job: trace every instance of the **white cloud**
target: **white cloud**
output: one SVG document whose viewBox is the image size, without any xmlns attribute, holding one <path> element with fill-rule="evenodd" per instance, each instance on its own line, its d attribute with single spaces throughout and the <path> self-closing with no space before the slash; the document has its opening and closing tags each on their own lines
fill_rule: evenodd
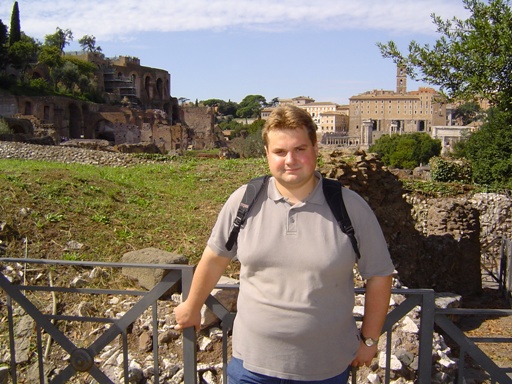
<svg viewBox="0 0 512 384">
<path fill-rule="evenodd" d="M 24 32 L 41 40 L 46 35 L 54 32 L 56 27 L 72 30 L 76 38 L 87 34 L 93 35 L 100 41 L 125 40 L 140 32 L 160 32 L 206 30 L 249 29 L 272 31 L 301 29 L 364 30 L 384 30 L 402 34 L 432 34 L 435 30 L 430 18 L 432 11 L 448 19 L 455 15 L 462 17 L 465 13 L 460 0 L 319 0 L 177 0 L 125 0 L 121 2 L 110 0 L 84 0 L 80 2 L 65 0 L 19 0 L 21 26 Z M 13 2 L 0 0 L 0 18 L 8 25 Z"/>
</svg>

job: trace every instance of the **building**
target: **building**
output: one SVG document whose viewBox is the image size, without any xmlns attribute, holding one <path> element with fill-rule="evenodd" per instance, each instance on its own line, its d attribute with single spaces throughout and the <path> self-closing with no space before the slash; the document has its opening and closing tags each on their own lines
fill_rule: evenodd
<svg viewBox="0 0 512 384">
<path fill-rule="evenodd" d="M 306 110 L 311 116 L 317 127 L 317 131 L 319 134 L 330 133 L 337 133 L 348 132 L 348 127 L 349 121 L 348 114 L 349 110 L 348 106 L 341 106 L 332 102 L 317 102 L 313 99 L 309 97 L 300 96 L 290 99 L 279 99 L 279 105 L 293 105 Z M 261 118 L 265 120 L 267 119 L 274 108 L 272 106 L 262 109 Z"/>
<path fill-rule="evenodd" d="M 300 106 L 308 104 L 314 102 L 315 100 L 309 97 L 303 96 L 293 98 L 289 99 L 279 99 L 279 105 L 285 105 L 292 104 L 290 105 Z"/>
<path fill-rule="evenodd" d="M 347 113 L 343 111 L 339 110 L 333 110 L 335 111 L 320 112 L 320 120 L 318 124 L 317 123 L 319 133 L 347 133 L 349 126 L 349 117 Z"/>
<path fill-rule="evenodd" d="M 64 53 L 68 56 L 73 56 L 81 60 L 94 64 L 97 68 L 95 75 L 98 90 L 105 99 L 107 104 L 128 106 L 132 108 L 147 109 L 159 109 L 165 111 L 169 116 L 173 116 L 171 101 L 171 76 L 167 70 L 142 66 L 139 59 L 135 57 L 123 56 L 108 58 L 100 52 L 73 51 Z M 33 77 L 47 77 L 46 71 L 42 66 L 34 70 Z"/>
<path fill-rule="evenodd" d="M 385 90 L 375 90 L 351 97 L 349 106 L 350 110 L 349 135 L 353 136 L 368 137 L 370 144 L 384 134 L 422 132 L 432 133 L 432 126 L 448 126 L 449 117 L 446 110 L 446 105 L 438 91 L 428 87 L 421 87 L 416 91 L 407 92 L 407 77 L 404 68 L 397 66 L 397 85 L 395 91 Z M 371 136 L 364 133 L 364 125 L 368 125 L 372 132 Z"/>
</svg>

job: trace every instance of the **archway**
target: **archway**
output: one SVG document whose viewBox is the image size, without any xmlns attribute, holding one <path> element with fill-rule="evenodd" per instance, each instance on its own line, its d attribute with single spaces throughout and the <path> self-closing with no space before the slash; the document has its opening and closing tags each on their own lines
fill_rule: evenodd
<svg viewBox="0 0 512 384">
<path fill-rule="evenodd" d="M 114 124 L 111 122 L 107 120 L 101 120 L 96 123 L 95 130 L 95 138 L 109 141 L 109 143 L 114 144 L 115 144 L 115 137 Z"/>
<path fill-rule="evenodd" d="M 145 77 L 144 86 L 148 99 L 151 99 L 151 78 L 148 76 Z"/>
<path fill-rule="evenodd" d="M 81 121 L 82 121 L 80 108 L 74 104 L 69 104 L 69 132 L 70 138 L 74 139 L 79 138 L 83 138 L 82 126 Z"/>
<path fill-rule="evenodd" d="M 28 101 L 25 103 L 24 114 L 25 115 L 31 115 L 32 113 L 32 103 Z"/>
<path fill-rule="evenodd" d="M 157 78 L 156 86 L 159 99 L 163 99 L 163 82 L 161 78 L 159 78 L 158 80 Z"/>
</svg>

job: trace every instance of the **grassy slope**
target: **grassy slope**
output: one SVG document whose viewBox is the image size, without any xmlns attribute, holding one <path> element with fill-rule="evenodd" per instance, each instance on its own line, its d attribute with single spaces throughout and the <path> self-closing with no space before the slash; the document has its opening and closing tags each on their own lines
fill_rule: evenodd
<svg viewBox="0 0 512 384">
<path fill-rule="evenodd" d="M 195 263 L 200 256 L 219 210 L 231 192 L 251 178 L 267 172 L 266 163 L 262 160 L 183 159 L 166 163 L 141 165 L 128 168 L 118 168 L 34 161 L 0 160 L 0 221 L 7 224 L 0 236 L 7 248 L 6 256 L 74 260 L 119 261 L 124 253 L 132 250 L 153 247 L 181 254 L 189 258 L 191 263 Z M 84 244 L 81 250 L 68 249 L 67 245 L 71 240 Z"/>
</svg>

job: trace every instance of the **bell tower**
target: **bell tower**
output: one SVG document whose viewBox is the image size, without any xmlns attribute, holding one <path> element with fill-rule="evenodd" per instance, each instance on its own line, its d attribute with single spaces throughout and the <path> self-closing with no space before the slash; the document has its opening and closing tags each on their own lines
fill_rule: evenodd
<svg viewBox="0 0 512 384">
<path fill-rule="evenodd" d="M 407 78 L 406 69 L 405 65 L 399 63 L 398 65 L 397 63 L 396 89 L 396 93 L 404 95 L 407 91 Z"/>
</svg>

